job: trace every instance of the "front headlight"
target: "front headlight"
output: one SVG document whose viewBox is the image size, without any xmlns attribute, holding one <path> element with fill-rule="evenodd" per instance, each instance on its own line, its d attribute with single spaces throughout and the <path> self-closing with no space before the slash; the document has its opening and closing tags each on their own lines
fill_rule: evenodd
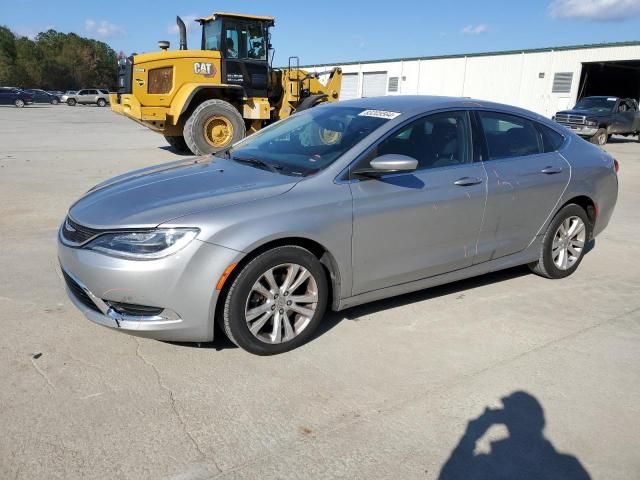
<svg viewBox="0 0 640 480">
<path fill-rule="evenodd" d="M 89 249 L 101 252 L 109 255 L 128 259 L 145 260 L 162 258 L 177 252 L 183 248 L 193 240 L 200 231 L 197 229 L 160 229 L 144 232 L 120 232 L 101 235 L 85 247 Z"/>
<path fill-rule="evenodd" d="M 586 120 L 585 124 L 588 126 L 597 126 L 598 124 L 598 122 L 591 120 Z"/>
</svg>

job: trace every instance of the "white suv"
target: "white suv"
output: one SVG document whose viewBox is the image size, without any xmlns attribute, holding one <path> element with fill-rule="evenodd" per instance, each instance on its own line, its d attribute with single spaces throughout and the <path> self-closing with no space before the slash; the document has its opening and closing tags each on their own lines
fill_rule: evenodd
<svg viewBox="0 0 640 480">
<path fill-rule="evenodd" d="M 69 95 L 66 101 L 67 105 L 74 106 L 77 104 L 95 104 L 101 107 L 106 106 L 109 102 L 109 92 L 105 89 L 82 89 L 73 95 Z"/>
</svg>

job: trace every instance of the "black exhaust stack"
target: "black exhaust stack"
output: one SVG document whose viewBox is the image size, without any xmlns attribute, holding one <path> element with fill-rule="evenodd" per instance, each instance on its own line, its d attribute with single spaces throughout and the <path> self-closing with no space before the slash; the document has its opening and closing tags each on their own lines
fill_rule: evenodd
<svg viewBox="0 0 640 480">
<path fill-rule="evenodd" d="M 177 25 L 179 29 L 179 49 L 182 50 L 187 50 L 187 43 L 186 26 L 183 20 L 178 16 L 176 18 Z"/>
</svg>

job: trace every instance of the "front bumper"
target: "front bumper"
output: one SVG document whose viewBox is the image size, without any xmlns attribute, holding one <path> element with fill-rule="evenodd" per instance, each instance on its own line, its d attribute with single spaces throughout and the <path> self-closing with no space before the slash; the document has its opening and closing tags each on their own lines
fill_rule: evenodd
<svg viewBox="0 0 640 480">
<path fill-rule="evenodd" d="M 567 124 L 561 123 L 559 124 L 570 130 L 574 133 L 580 136 L 587 137 L 591 137 L 596 134 L 599 128 L 591 126 L 583 125 Z"/>
<path fill-rule="evenodd" d="M 58 254 L 61 271 L 73 281 L 66 280 L 66 291 L 73 304 L 91 321 L 100 325 L 139 336 L 168 341 L 203 342 L 212 340 L 214 332 L 214 315 L 219 292 L 214 289 L 220 277 L 229 264 L 235 262 L 240 254 L 233 250 L 195 240 L 182 250 L 162 259 L 142 261 L 120 259 L 89 250 L 69 247 L 58 240 Z M 150 315 L 126 315 L 111 307 L 109 302 L 160 307 L 162 312 Z"/>
</svg>

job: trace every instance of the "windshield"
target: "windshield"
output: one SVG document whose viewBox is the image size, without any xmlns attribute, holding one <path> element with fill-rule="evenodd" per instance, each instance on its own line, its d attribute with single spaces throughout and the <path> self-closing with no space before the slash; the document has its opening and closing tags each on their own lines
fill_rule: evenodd
<svg viewBox="0 0 640 480">
<path fill-rule="evenodd" d="M 258 168 L 264 168 L 291 175 L 304 176 L 311 175 L 326 168 L 357 143 L 397 114 L 390 112 L 381 112 L 351 107 L 325 106 L 306 110 L 248 137 L 228 151 L 227 156 L 236 161 L 250 163 Z"/>
<path fill-rule="evenodd" d="M 582 99 L 578 101 L 574 108 L 577 110 L 585 110 L 597 112 L 611 112 L 616 104 L 616 98 L 610 97 L 588 97 Z"/>
</svg>

